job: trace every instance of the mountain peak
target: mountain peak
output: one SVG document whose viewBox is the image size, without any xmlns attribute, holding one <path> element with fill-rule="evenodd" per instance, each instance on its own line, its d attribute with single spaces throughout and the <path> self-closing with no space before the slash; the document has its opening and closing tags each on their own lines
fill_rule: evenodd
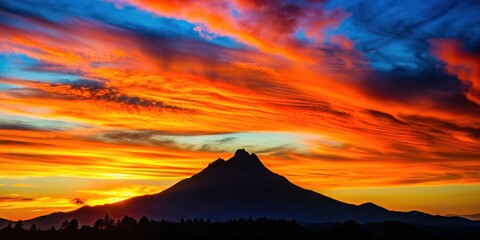
<svg viewBox="0 0 480 240">
<path fill-rule="evenodd" d="M 243 168 L 247 169 L 254 168 L 265 168 L 265 167 L 260 160 L 255 154 L 255 153 L 250 154 L 244 149 L 238 149 L 235 153 L 233 157 L 226 161 L 227 164 L 234 166 L 238 168 Z"/>
<path fill-rule="evenodd" d="M 255 153 L 251 153 L 251 154 L 244 149 L 239 149 L 235 152 L 234 156 L 227 160 L 220 158 L 212 162 L 208 165 L 207 169 L 228 169 L 232 171 L 251 172 L 266 172 L 264 171 L 270 172 L 263 164 L 260 160 Z"/>
<path fill-rule="evenodd" d="M 265 167 L 256 154 L 252 153 L 251 154 L 244 149 L 238 149 L 235 153 L 230 159 L 226 160 L 220 158 L 215 161 L 210 163 L 206 169 L 201 173 L 205 172 L 219 174 L 229 174 L 233 173 L 248 176 L 252 176 L 252 174 L 259 175 L 272 174 L 272 172 Z"/>
<path fill-rule="evenodd" d="M 243 149 L 237 149 L 234 155 L 234 157 L 247 157 L 251 155 L 246 151 L 246 150 L 242 148 Z"/>
</svg>

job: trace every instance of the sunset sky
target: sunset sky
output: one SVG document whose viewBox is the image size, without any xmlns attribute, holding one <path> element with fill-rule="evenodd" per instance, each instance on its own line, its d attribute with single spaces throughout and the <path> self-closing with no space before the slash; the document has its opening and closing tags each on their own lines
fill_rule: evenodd
<svg viewBox="0 0 480 240">
<path fill-rule="evenodd" d="M 300 186 L 349 203 L 373 202 L 391 210 L 418 210 L 433 214 L 480 214 L 480 13 L 480 1 L 408 1 L 226 0 L 99 0 L 26 0 L 0 1 L 0 217 L 12 220 L 26 219 L 58 211 L 69 211 L 83 206 L 116 202 L 133 196 L 156 193 L 199 171 L 218 158 L 229 159 L 238 147 L 256 153 L 268 168 Z"/>
</svg>

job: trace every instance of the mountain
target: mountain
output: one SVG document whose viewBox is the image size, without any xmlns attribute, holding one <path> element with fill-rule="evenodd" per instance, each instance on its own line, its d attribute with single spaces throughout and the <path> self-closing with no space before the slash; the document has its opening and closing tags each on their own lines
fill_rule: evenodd
<svg viewBox="0 0 480 240">
<path fill-rule="evenodd" d="M 42 228 L 61 225 L 63 221 L 77 218 L 80 224 L 92 225 L 97 219 L 101 218 L 107 214 L 114 219 L 119 219 L 126 215 L 138 218 L 145 216 L 152 219 L 161 219 L 177 221 L 182 217 L 186 219 L 199 218 L 221 221 L 236 218 L 252 218 L 265 217 L 270 218 L 293 219 L 302 222 L 338 222 L 352 219 L 361 223 L 393 220 L 406 222 L 414 224 L 458 224 L 467 225 L 478 224 L 469 220 L 457 217 L 444 217 L 415 212 L 396 212 L 387 210 L 372 203 L 366 203 L 358 206 L 341 202 L 310 190 L 304 189 L 291 183 L 284 177 L 274 173 L 265 167 L 254 153 L 250 154 L 242 149 L 236 151 L 235 155 L 227 161 L 219 159 L 209 164 L 207 168 L 187 179 L 182 180 L 165 191 L 152 195 L 136 197 L 117 203 L 94 207 L 86 206 L 71 212 L 61 213 L 55 213 L 26 221 L 25 226 L 33 223 Z"/>
</svg>

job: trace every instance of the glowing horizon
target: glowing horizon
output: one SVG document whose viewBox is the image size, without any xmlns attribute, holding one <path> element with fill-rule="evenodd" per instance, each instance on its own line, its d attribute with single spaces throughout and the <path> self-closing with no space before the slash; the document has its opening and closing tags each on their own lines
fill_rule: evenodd
<svg viewBox="0 0 480 240">
<path fill-rule="evenodd" d="M 479 3 L 446 1 L 435 7 L 419 2 L 390 4 L 380 1 L 275 1 L 234 0 L 180 1 L 118 0 L 90 1 L 0 2 L 0 217 L 12 220 L 27 219 L 57 211 L 69 211 L 83 206 L 117 202 L 135 196 L 159 192 L 199 171 L 218 158 L 228 159 L 238 147 L 257 153 L 267 167 L 298 185 L 349 203 L 373 202 L 389 209 L 405 211 L 418 210 L 433 214 L 480 214 L 480 24 Z"/>
</svg>

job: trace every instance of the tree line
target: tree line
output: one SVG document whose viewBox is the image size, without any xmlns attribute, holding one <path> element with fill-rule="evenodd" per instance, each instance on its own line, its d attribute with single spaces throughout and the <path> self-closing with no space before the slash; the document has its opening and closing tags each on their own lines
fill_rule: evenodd
<svg viewBox="0 0 480 240">
<path fill-rule="evenodd" d="M 317 239 L 317 234 L 311 230 L 301 227 L 294 221 L 266 219 L 267 218 L 251 219 L 240 219 L 221 222 L 212 222 L 208 220 L 194 218 L 186 220 L 182 219 L 178 222 L 172 222 L 163 220 L 159 221 L 151 220 L 144 216 L 138 220 L 127 215 L 123 219 L 116 221 L 107 215 L 105 217 L 96 221 L 92 226 L 84 225 L 80 227 L 77 219 L 66 220 L 58 229 L 54 227 L 47 229 L 40 229 L 34 224 L 26 230 L 22 221 L 18 221 L 15 225 L 10 224 L 0 230 L 0 239 L 10 240 L 31 239 L 47 239 L 51 240 L 62 239 L 76 240 L 109 239 L 121 240 L 126 239 L 236 239 Z"/>
<path fill-rule="evenodd" d="M 118 240 L 129 239 L 150 240 L 157 239 L 161 240 L 206 239 L 212 240 L 219 239 L 283 239 L 308 240 L 312 239 L 339 240 L 399 240 L 408 239 L 412 240 L 451 239 L 458 239 L 473 240 L 480 239 L 480 231 L 466 232 L 447 236 L 435 230 L 436 234 L 428 233 L 414 226 L 399 222 L 382 222 L 365 224 L 361 225 L 352 220 L 341 223 L 307 224 L 300 224 L 293 220 L 269 219 L 265 218 L 253 219 L 239 219 L 221 222 L 214 222 L 202 219 L 182 219 L 178 222 L 149 220 L 146 216 L 138 220 L 127 215 L 120 220 L 115 220 L 106 215 L 105 217 L 97 220 L 92 226 L 84 225 L 80 227 L 77 219 L 65 220 L 59 228 L 52 227 L 47 229 L 40 229 L 34 223 L 26 230 L 23 222 L 19 221 L 14 224 L 9 224 L 0 231 L 0 240 L 21 240 L 25 239 L 32 240 L 38 239 L 59 240 L 80 240 L 113 239 Z"/>
</svg>

